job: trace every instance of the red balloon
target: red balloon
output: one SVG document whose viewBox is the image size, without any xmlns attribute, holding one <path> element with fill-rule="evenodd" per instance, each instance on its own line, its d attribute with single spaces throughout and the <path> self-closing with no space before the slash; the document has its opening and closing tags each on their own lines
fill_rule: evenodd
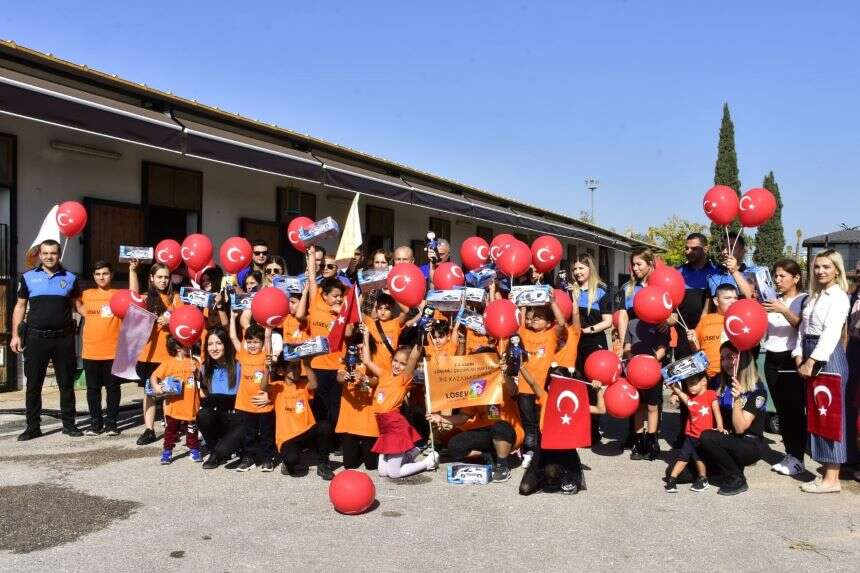
<svg viewBox="0 0 860 573">
<path fill-rule="evenodd" d="M 775 212 L 777 207 L 777 202 L 773 194 L 768 190 L 764 188 L 753 188 L 746 192 L 741 198 L 739 204 L 739 219 L 743 227 L 757 227 L 771 219 Z"/>
<path fill-rule="evenodd" d="M 617 329 L 619 328 L 620 314 L 621 310 L 615 310 L 612 315 L 612 321 L 613 327 Z"/>
<path fill-rule="evenodd" d="M 439 264 L 433 275 L 433 284 L 435 288 L 445 290 L 465 285 L 465 277 L 462 268 L 451 262 L 446 262 Z"/>
<path fill-rule="evenodd" d="M 671 314 L 674 307 L 671 296 L 667 290 L 660 286 L 649 284 L 637 292 L 634 296 L 634 310 L 638 318 L 648 323 L 655 324 L 661 323 L 668 319 Z"/>
<path fill-rule="evenodd" d="M 501 299 L 490 302 L 486 307 L 484 314 L 485 327 L 488 335 L 495 338 L 501 339 L 508 338 L 517 333 L 521 325 L 521 314 L 519 310 L 513 302 L 507 299 Z"/>
<path fill-rule="evenodd" d="M 628 418 L 635 413 L 639 406 L 640 398 L 637 389 L 630 384 L 625 379 L 620 378 L 606 389 L 604 397 L 607 414 L 613 417 L 623 419 Z"/>
<path fill-rule="evenodd" d="M 676 307 L 680 305 L 685 297 L 686 287 L 685 281 L 681 273 L 673 267 L 667 265 L 663 265 L 652 271 L 648 276 L 647 280 L 647 284 L 664 288 L 669 293 L 673 306 Z"/>
<path fill-rule="evenodd" d="M 496 262 L 498 268 L 505 274 L 514 277 L 518 277 L 528 272 L 532 262 L 531 252 L 527 245 L 520 241 L 515 241 L 497 257 Z"/>
<path fill-rule="evenodd" d="M 555 301 L 565 319 L 569 321 L 571 319 L 573 311 L 573 304 L 569 294 L 561 289 L 554 289 Z"/>
<path fill-rule="evenodd" d="M 109 304 L 112 314 L 121 319 L 125 318 L 129 306 L 132 304 L 145 309 L 145 299 L 140 295 L 128 289 L 118 289 L 111 297 Z"/>
<path fill-rule="evenodd" d="M 221 265 L 228 274 L 235 274 L 249 266 L 252 258 L 252 247 L 249 241 L 242 237 L 235 236 L 228 239 L 222 243 L 219 252 L 219 258 Z"/>
<path fill-rule="evenodd" d="M 768 326 L 767 313 L 759 302 L 753 299 L 742 299 L 733 303 L 726 312 L 724 323 L 724 329 L 729 339 L 738 350 L 743 351 L 753 348 L 761 341 L 767 331 Z"/>
<path fill-rule="evenodd" d="M 164 239 L 157 244 L 154 253 L 154 257 L 156 261 L 166 265 L 171 272 L 180 266 L 182 261 L 180 244 L 176 241 L 172 239 Z"/>
<path fill-rule="evenodd" d="M 605 349 L 593 351 L 584 362 L 584 371 L 586 377 L 589 381 L 596 380 L 600 382 L 604 385 L 612 384 L 617 379 L 621 372 L 621 362 L 618 356 L 612 351 Z"/>
<path fill-rule="evenodd" d="M 411 308 L 418 306 L 424 298 L 426 291 L 426 281 L 419 267 L 411 263 L 400 263 L 393 266 L 388 275 L 386 283 L 388 289 L 394 299 L 398 302 Z"/>
<path fill-rule="evenodd" d="M 83 205 L 75 201 L 66 201 L 59 205 L 56 215 L 56 221 L 61 233 L 67 238 L 71 238 L 79 234 L 86 225 L 88 217 L 86 210 Z"/>
<path fill-rule="evenodd" d="M 186 237 L 181 246 L 180 253 L 183 260 L 190 269 L 198 270 L 204 268 L 207 263 L 212 259 L 213 251 L 213 247 L 209 238 L 199 232 Z"/>
<path fill-rule="evenodd" d="M 274 287 L 265 287 L 256 293 L 252 301 L 251 308 L 252 315 L 255 321 L 262 326 L 277 327 L 281 325 L 289 313 L 289 300 L 286 294 L 281 289 Z"/>
<path fill-rule="evenodd" d="M 537 238 L 533 243 L 531 247 L 531 252 L 533 264 L 536 270 L 543 273 L 548 272 L 557 266 L 561 260 L 563 255 L 563 247 L 559 240 L 552 236 L 546 235 Z"/>
<path fill-rule="evenodd" d="M 662 380 L 662 375 L 660 362 L 653 355 L 643 354 L 634 355 L 627 363 L 626 374 L 628 382 L 638 389 L 642 390 L 652 388 Z"/>
<path fill-rule="evenodd" d="M 466 269 L 471 270 L 479 267 L 485 264 L 489 259 L 490 247 L 484 239 L 475 235 L 466 239 L 461 246 L 460 251 L 460 257 Z"/>
<path fill-rule="evenodd" d="M 494 260 L 498 258 L 504 250 L 508 249 L 513 242 L 518 241 L 512 234 L 503 233 L 494 237 L 490 244 L 490 257 Z"/>
<path fill-rule="evenodd" d="M 169 323 L 169 329 L 172 336 L 182 345 L 186 347 L 190 347 L 199 339 L 202 334 L 204 326 L 204 318 L 202 313 L 196 306 L 190 305 L 184 305 L 171 312 Z"/>
<path fill-rule="evenodd" d="M 298 231 L 303 228 L 308 229 L 314 225 L 314 221 L 307 217 L 301 216 L 292 219 L 288 226 L 287 235 L 288 240 L 295 249 L 301 252 L 306 251 L 307 247 L 300 239 Z"/>
<path fill-rule="evenodd" d="M 360 471 L 348 469 L 337 474 L 331 482 L 329 488 L 329 498 L 335 509 L 342 514 L 353 515 L 362 513 L 370 509 L 375 500 L 375 486 L 371 478 L 366 474 Z"/>
<path fill-rule="evenodd" d="M 739 198 L 737 192 L 728 186 L 722 185 L 715 185 L 705 194 L 703 202 L 703 208 L 706 215 L 717 225 L 728 226 L 737 217 L 739 209 Z"/>
</svg>

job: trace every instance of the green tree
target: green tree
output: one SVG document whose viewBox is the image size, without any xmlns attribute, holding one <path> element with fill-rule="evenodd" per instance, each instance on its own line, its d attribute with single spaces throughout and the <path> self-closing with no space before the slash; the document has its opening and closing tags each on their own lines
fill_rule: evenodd
<svg viewBox="0 0 860 573">
<path fill-rule="evenodd" d="M 771 192 L 776 199 L 777 207 L 773 217 L 758 228 L 756 236 L 756 247 L 753 256 L 753 260 L 756 264 L 770 268 L 778 260 L 782 258 L 785 248 L 785 241 L 783 224 L 781 219 L 782 203 L 779 188 L 772 171 L 764 178 L 763 187 Z"/>
<path fill-rule="evenodd" d="M 715 166 L 714 185 L 725 185 L 735 190 L 740 197 L 741 183 L 739 179 L 739 172 L 735 144 L 734 125 L 730 115 L 728 104 L 724 103 L 721 125 L 719 133 L 718 152 Z M 712 253 L 718 253 L 725 240 L 725 231 L 722 227 L 712 223 L 710 229 Z M 740 230 L 739 222 L 735 221 L 728 227 L 733 231 Z"/>
<path fill-rule="evenodd" d="M 700 223 L 687 220 L 677 216 L 673 216 L 660 226 L 650 227 L 647 232 L 647 240 L 666 251 L 661 255 L 666 263 L 674 266 L 682 264 L 686 261 L 684 252 L 686 237 L 690 234 L 696 232 L 705 233 L 705 225 Z"/>
</svg>

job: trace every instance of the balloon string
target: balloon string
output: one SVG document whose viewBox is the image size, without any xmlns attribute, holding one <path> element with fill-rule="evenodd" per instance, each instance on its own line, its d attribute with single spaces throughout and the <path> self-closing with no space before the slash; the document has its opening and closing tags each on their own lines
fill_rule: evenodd
<svg viewBox="0 0 860 573">
<path fill-rule="evenodd" d="M 689 331 L 690 330 L 685 321 L 681 313 L 679 311 L 677 315 L 678 317 L 678 323 L 683 327 L 685 331 Z"/>
<path fill-rule="evenodd" d="M 61 251 L 60 257 L 60 261 L 62 261 L 64 254 L 68 241 L 68 237 L 67 235 L 64 239 Z"/>
</svg>

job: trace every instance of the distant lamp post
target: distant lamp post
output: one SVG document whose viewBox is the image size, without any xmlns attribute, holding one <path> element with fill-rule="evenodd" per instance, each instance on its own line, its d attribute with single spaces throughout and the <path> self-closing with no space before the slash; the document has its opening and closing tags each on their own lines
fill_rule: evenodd
<svg viewBox="0 0 860 573">
<path fill-rule="evenodd" d="M 585 184 L 586 188 L 590 191 L 590 221 L 593 225 L 595 223 L 594 202 L 594 194 L 595 190 L 599 187 L 599 180 L 592 178 L 585 179 Z"/>
</svg>

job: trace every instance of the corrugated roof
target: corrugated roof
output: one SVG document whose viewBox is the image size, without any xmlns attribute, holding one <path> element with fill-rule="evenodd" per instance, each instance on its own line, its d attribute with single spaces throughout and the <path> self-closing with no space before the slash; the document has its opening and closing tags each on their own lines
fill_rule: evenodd
<svg viewBox="0 0 860 573">
<path fill-rule="evenodd" d="M 328 151 L 347 158 L 367 163 L 391 176 L 411 175 L 426 179 L 438 185 L 454 188 L 506 206 L 529 211 L 540 216 L 548 215 L 549 219 L 580 227 L 585 230 L 599 233 L 632 245 L 644 245 L 662 251 L 656 246 L 548 209 L 536 206 L 414 168 L 391 160 L 379 157 L 342 145 L 334 143 L 276 125 L 253 119 L 190 99 L 140 83 L 135 82 L 60 58 L 50 53 L 46 53 L 20 45 L 13 41 L 0 39 L 0 53 L 64 76 L 77 83 L 84 79 L 139 98 L 144 101 L 159 101 L 200 114 L 204 114 L 225 123 L 280 138 L 285 138 L 294 142 L 294 146 L 303 150 Z"/>
</svg>

